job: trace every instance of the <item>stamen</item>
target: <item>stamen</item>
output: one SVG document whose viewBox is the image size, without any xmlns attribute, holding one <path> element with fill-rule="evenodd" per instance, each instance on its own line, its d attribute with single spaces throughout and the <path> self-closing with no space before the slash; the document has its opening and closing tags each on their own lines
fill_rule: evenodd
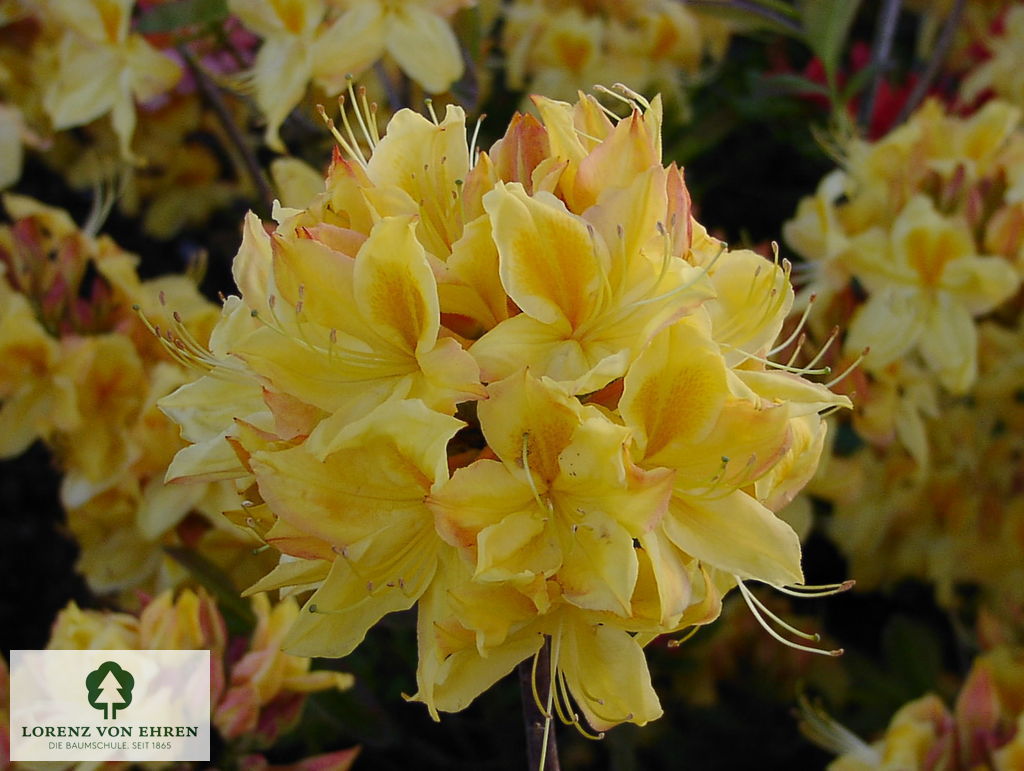
<svg viewBox="0 0 1024 771">
<path fill-rule="evenodd" d="M 549 501 L 546 505 L 540 495 L 532 476 L 532 472 L 529 465 L 528 460 L 529 448 L 528 450 L 529 436 L 529 432 L 525 432 L 522 436 L 522 444 L 521 461 L 527 478 L 527 482 L 530 488 L 536 502 L 541 509 L 551 512 L 553 507 Z"/>
<path fill-rule="evenodd" d="M 809 367 L 814 367 L 822 358 L 830 346 L 834 343 L 838 336 L 840 330 L 838 325 L 835 325 L 831 331 L 829 336 L 816 355 L 806 366 Z"/>
<path fill-rule="evenodd" d="M 699 630 L 701 626 L 694 625 L 690 631 L 686 633 L 683 637 L 669 640 L 667 643 L 667 648 L 678 648 L 694 637 Z"/>
<path fill-rule="evenodd" d="M 825 384 L 825 388 L 831 388 L 837 384 L 850 374 L 864 359 L 870 353 L 870 347 L 865 347 L 861 353 L 854 362 L 841 373 L 837 377 Z"/>
<path fill-rule="evenodd" d="M 481 114 L 477 119 L 469 146 L 469 168 L 475 167 L 478 158 L 477 143 L 479 134 L 483 120 L 488 116 L 485 114 Z"/>
<path fill-rule="evenodd" d="M 821 638 L 819 634 L 815 633 L 807 633 L 800 630 L 785 621 L 764 605 L 756 595 L 751 592 L 750 598 L 767 616 L 792 634 L 803 639 L 815 642 L 819 642 Z"/>
<path fill-rule="evenodd" d="M 737 578 L 737 585 L 745 601 L 758 623 L 775 639 L 788 647 L 805 652 L 836 657 L 843 654 L 843 649 L 826 650 L 798 644 L 783 637 L 766 622 L 759 612 L 750 592 L 745 586 L 741 580 Z"/>
<path fill-rule="evenodd" d="M 352 148 L 355 150 L 356 157 L 354 159 L 358 161 L 365 169 L 368 164 L 356 137 L 350 121 L 348 117 L 348 112 L 345 107 L 346 102 L 345 95 L 341 94 L 338 98 L 341 119 Z M 350 79 L 349 86 L 349 90 L 351 94 L 352 88 Z M 358 109 L 355 110 L 358 117 Z"/>
<path fill-rule="evenodd" d="M 365 169 L 367 165 L 360 152 L 350 144 L 338 130 L 334 120 L 328 116 L 323 105 L 317 105 L 317 110 L 328 129 L 339 145 L 350 158 L 358 163 Z M 344 95 L 339 96 L 339 105 L 344 116 Z"/>
<path fill-rule="evenodd" d="M 780 586 L 773 587 L 775 590 L 791 596 L 805 598 L 817 598 L 830 596 L 842 593 L 852 589 L 857 581 L 851 579 L 837 584 L 813 585 L 794 585 L 790 587 Z"/>
<path fill-rule="evenodd" d="M 768 356 L 772 356 L 786 349 L 801 333 L 807 321 L 809 314 L 816 299 L 816 294 L 812 294 L 808 299 L 807 307 L 804 310 L 794 330 L 786 340 L 768 352 Z"/>
<path fill-rule="evenodd" d="M 533 699 L 538 709 L 548 722 L 552 719 L 549 706 L 547 710 L 541 700 L 537 685 L 537 675 L 538 663 L 541 651 L 539 649 L 533 656 L 531 671 L 531 687 Z M 549 693 L 549 701 L 550 699 L 550 691 Z M 541 767 L 543 770 L 543 763 Z"/>
<path fill-rule="evenodd" d="M 433 104 L 433 99 L 428 97 L 424 101 L 428 112 L 430 117 L 435 125 L 438 126 L 440 122 L 436 114 Z"/>
</svg>

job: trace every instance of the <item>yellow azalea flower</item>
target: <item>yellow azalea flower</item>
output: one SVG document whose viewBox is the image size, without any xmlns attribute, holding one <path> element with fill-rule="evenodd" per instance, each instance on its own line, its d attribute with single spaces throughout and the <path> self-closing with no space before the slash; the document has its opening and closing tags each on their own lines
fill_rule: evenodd
<svg viewBox="0 0 1024 771">
<path fill-rule="evenodd" d="M 60 367 L 61 347 L 40 324 L 25 296 L 10 288 L 0 272 L 0 457 L 9 458 L 22 453 L 32 442 L 57 430 L 69 430 L 80 422 L 74 383 L 71 372 Z"/>
<path fill-rule="evenodd" d="M 255 88 L 257 101 L 267 120 L 265 140 L 270 147 L 279 151 L 285 150 L 277 131 L 290 111 L 301 99 L 311 79 L 333 95 L 344 89 L 350 76 L 359 74 L 387 52 L 408 75 L 432 93 L 443 92 L 462 75 L 463 65 L 458 43 L 445 18 L 465 3 L 458 0 L 405 0 L 399 3 L 376 0 L 352 0 L 329 4 L 323 0 L 229 0 L 229 8 L 245 25 L 264 39 L 250 76 Z M 332 6 L 338 7 L 340 13 L 333 13 Z"/>
<path fill-rule="evenodd" d="M 135 103 L 148 101 L 174 88 L 181 75 L 180 68 L 173 60 L 158 51 L 141 36 L 129 31 L 134 0 L 63 0 L 45 5 L 44 21 L 64 25 L 57 53 L 57 71 L 51 79 L 43 97 L 44 106 L 57 130 L 82 125 L 109 113 L 119 140 L 122 158 L 132 158 L 131 144 L 136 122 Z"/>
<path fill-rule="evenodd" d="M 682 171 L 661 165 L 661 105 L 623 89 L 631 114 L 619 120 L 588 97 L 573 105 L 537 98 L 541 120 L 519 116 L 489 152 L 476 154 L 466 141 L 464 112 L 455 107 L 429 121 L 403 110 L 380 136 L 366 106 L 361 144 L 347 118 L 332 129 L 346 156 L 336 153 L 323 190 L 302 208 L 276 208 L 273 229 L 249 215 L 232 271 L 242 296 L 227 300 L 207 351 L 182 339 L 182 349 L 208 373 L 160 402 L 192 443 L 170 466 L 172 480 L 233 478 L 243 502 L 225 514 L 281 553 L 276 567 L 247 591 L 314 592 L 282 642 L 291 653 L 346 656 L 385 614 L 418 605 L 418 694 L 433 715 L 462 707 L 551 639 L 554 710 L 569 722 L 601 730 L 624 721 L 643 724 L 661 714 L 642 648 L 659 635 L 715 620 L 725 593 L 750 578 L 781 586 L 802 581 L 797 535 L 764 504 L 783 505 L 808 477 L 826 436 L 817 411 L 849 403 L 770 357 L 793 298 L 786 267 L 745 251 L 730 253 L 693 220 Z"/>
<path fill-rule="evenodd" d="M 128 613 L 110 613 L 102 614 L 88 610 L 82 610 L 73 600 L 58 613 L 51 629 L 47 650 L 130 650 L 138 647 L 138 619 Z"/>
<path fill-rule="evenodd" d="M 562 600 L 582 608 L 628 616 L 639 569 L 632 541 L 653 529 L 664 513 L 673 474 L 665 468 L 642 473 L 627 459 L 628 430 L 611 422 L 595 408 L 581 407 L 573 398 L 550 381 L 538 381 L 523 371 L 488 387 L 488 399 L 477 407 L 482 429 L 498 460 L 480 460 L 455 472 L 451 480 L 432 493 L 427 502 L 438 518 L 439 532 L 449 543 L 465 551 L 476 565 L 474 579 L 483 582 L 509 582 L 538 597 L 538 610 L 544 612 L 546 599 L 543 579 L 553 578 L 560 587 Z"/>
<path fill-rule="evenodd" d="M 282 640 L 300 612 L 294 599 L 284 599 L 272 608 L 266 595 L 256 595 L 251 601 L 256 617 L 256 627 L 252 635 L 248 651 L 238 660 L 232 663 L 230 678 L 223 697 L 214 710 L 213 721 L 221 735 L 228 739 L 255 738 L 267 746 L 298 719 L 302 701 L 295 705 L 294 696 L 333 688 L 343 690 L 351 687 L 354 678 L 346 673 L 323 671 L 310 672 L 311 659 L 292 656 L 281 651 Z"/>
<path fill-rule="evenodd" d="M 453 338 L 442 337 L 436 283 L 425 253 L 415 236 L 415 222 L 409 217 L 389 217 L 378 222 L 365 240 L 358 236 L 345 244 L 308 237 L 307 232 L 271 238 L 256 224 L 245 231 L 252 240 L 253 270 L 273 271 L 273 277 L 243 296 L 264 323 L 232 346 L 231 351 L 276 391 L 283 391 L 331 415 L 339 426 L 390 398 L 421 398 L 432 408 L 452 414 L 457 402 L 478 398 L 481 393 L 475 363 Z M 321 276 L 325 268 L 333 273 L 333 281 L 324 284 Z"/>
<path fill-rule="evenodd" d="M 463 424 L 458 420 L 428 409 L 420 400 L 389 401 L 340 431 L 327 421 L 321 423 L 305 443 L 283 449 L 253 449 L 248 460 L 264 500 L 287 527 L 327 544 L 326 556 L 334 559 L 331 570 L 290 632 L 284 646 L 294 653 L 313 651 L 338 656 L 347 654 L 361 641 L 367 629 L 388 612 L 411 607 L 431 582 L 442 545 L 433 528 L 433 517 L 423 503 L 433 485 L 447 479 L 446 443 Z M 266 537 L 273 543 L 276 534 L 271 530 Z M 256 446 L 242 437 L 242 445 Z M 308 612 L 314 605 L 320 612 Z"/>
<path fill-rule="evenodd" d="M 652 168 L 619 196 L 611 196 L 584 218 L 570 213 L 555 197 L 541 193 L 529 197 L 519 183 L 499 186 L 484 197 L 498 251 L 501 281 L 507 293 L 523 312 L 498 324 L 470 348 L 486 381 L 506 377 L 523 365 L 568 387 L 574 394 L 595 391 L 623 374 L 644 343 L 664 325 L 683 315 L 710 295 L 701 272 L 674 254 L 668 239 L 657 237 L 656 220 L 665 213 L 667 195 L 664 170 Z M 621 237 L 613 236 L 622 220 L 631 224 Z"/>
<path fill-rule="evenodd" d="M 835 170 L 822 179 L 813 197 L 806 197 L 800 201 L 794 218 L 783 224 L 782 232 L 787 244 L 808 261 L 802 268 L 811 274 L 801 288 L 796 301 L 797 308 L 802 311 L 812 294 L 817 296 L 817 301 L 827 306 L 833 295 L 847 285 L 849 278 L 849 270 L 840 258 L 847 248 L 848 237 L 838 218 L 835 202 L 843 195 L 849 180 L 843 171 Z"/>
<path fill-rule="evenodd" d="M 1018 106 L 1024 107 L 1024 80 L 1021 76 L 1021 63 L 1020 46 L 1024 36 L 1024 9 L 1011 5 L 1004 14 L 999 34 L 987 35 L 982 43 L 991 55 L 966 75 L 960 87 L 961 98 L 969 104 L 984 94 L 989 93 Z"/>
<path fill-rule="evenodd" d="M 719 20 L 703 16 L 697 11 L 669 0 L 645 0 L 641 2 L 613 0 L 516 0 L 506 9 L 501 42 L 506 57 L 507 79 L 512 89 L 525 90 L 558 99 L 572 99 L 580 89 L 602 82 L 620 82 L 638 90 L 662 89 L 682 103 L 682 88 L 687 79 L 698 75 L 707 60 L 722 58 L 729 35 L 728 27 Z"/>
<path fill-rule="evenodd" d="M 583 729 L 574 713 L 577 704 L 590 727 L 599 732 L 625 721 L 643 725 L 663 714 L 652 685 L 640 639 L 627 631 L 630 622 L 612 614 L 594 613 L 570 604 L 555 605 L 551 612 L 538 618 L 533 603 L 512 587 L 471 580 L 468 566 L 448 561 L 421 601 L 418 625 L 420 660 L 417 672 L 418 692 L 412 699 L 423 702 L 436 720 L 440 711 L 459 711 L 514 667 L 519 662 L 536 654 L 546 634 L 552 638 L 550 679 L 555 689 L 548 707 Z"/>
<path fill-rule="evenodd" d="M 663 466 L 676 470 L 673 494 L 668 514 L 657 531 L 640 539 L 661 542 L 648 551 L 678 561 L 680 551 L 728 573 L 777 585 L 802 583 L 799 542 L 791 528 L 743 489 L 764 475 L 790 447 L 789 415 L 786 407 L 738 399 L 729 392 L 726 365 L 715 344 L 697 327 L 685 321 L 672 326 L 653 341 L 627 373 L 619 409 L 627 425 L 633 428 L 644 467 Z"/>
<path fill-rule="evenodd" d="M 915 348 L 944 385 L 953 392 L 964 392 L 976 379 L 977 340 L 973 317 L 987 312 L 1013 294 L 1020 280 L 1004 258 L 977 256 L 969 233 L 963 225 L 938 213 L 928 199 L 920 195 L 907 204 L 887 234 L 880 230 L 870 230 L 853 241 L 849 259 L 871 295 L 853 318 L 845 347 L 852 352 L 870 346 L 865 365 L 879 369 Z"/>
</svg>

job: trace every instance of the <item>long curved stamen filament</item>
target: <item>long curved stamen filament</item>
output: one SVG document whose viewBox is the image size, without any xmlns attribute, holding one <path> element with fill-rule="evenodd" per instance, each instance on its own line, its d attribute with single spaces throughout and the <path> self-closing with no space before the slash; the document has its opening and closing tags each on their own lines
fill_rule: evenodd
<svg viewBox="0 0 1024 771">
<path fill-rule="evenodd" d="M 737 585 L 745 601 L 758 623 L 775 639 L 788 647 L 810 653 L 835 657 L 842 655 L 844 649 L 827 650 L 804 645 L 788 640 L 781 635 L 767 623 L 759 611 L 757 604 L 753 601 L 750 590 L 745 587 L 742 581 L 738 580 Z"/>
<path fill-rule="evenodd" d="M 338 130 L 335 121 L 331 117 L 327 115 L 326 110 L 322 105 L 317 105 L 317 112 L 326 125 L 329 131 L 342 149 L 352 160 L 358 163 L 365 169 L 367 164 L 360 154 Z M 339 96 L 339 105 L 344 116 L 344 95 Z"/>
<path fill-rule="evenodd" d="M 817 296 L 816 294 L 812 294 L 808 299 L 808 303 L 802 314 L 795 328 L 788 338 L 768 352 L 769 357 L 781 352 L 794 342 L 801 333 L 806 323 L 811 310 Z"/>
<path fill-rule="evenodd" d="M 379 133 L 376 121 L 376 103 L 368 104 L 366 88 L 362 86 L 358 89 L 359 103 L 362 107 L 361 111 L 357 106 L 355 111 L 367 142 L 372 151 L 379 141 Z M 355 97 L 353 96 L 353 104 L 356 105 Z M 352 86 L 350 81 L 349 88 L 351 93 Z"/>
<path fill-rule="evenodd" d="M 791 367 L 795 365 L 795 362 L 802 350 L 807 338 L 806 334 L 801 333 L 791 356 L 786 362 L 786 366 Z"/>
<path fill-rule="evenodd" d="M 550 721 L 552 717 L 550 710 L 550 705 L 551 693 L 549 689 L 548 699 L 549 703 L 547 707 L 542 703 L 537 684 L 537 676 L 538 666 L 541 650 L 538 650 L 533 657 L 531 669 L 531 689 L 534 702 L 538 709 L 545 718 L 546 721 Z M 541 766 L 543 769 L 543 762 Z"/>
<path fill-rule="evenodd" d="M 819 634 L 815 633 L 808 633 L 801 631 L 784 620 L 764 605 L 764 604 L 756 595 L 751 592 L 749 596 L 751 601 L 753 601 L 766 616 L 783 628 L 799 638 L 815 642 L 819 642 L 821 638 Z"/>
<path fill-rule="evenodd" d="M 469 158 L 469 168 L 472 169 L 476 164 L 478 156 L 477 145 L 479 134 L 483 120 L 488 116 L 482 113 L 477 119 L 472 135 L 468 150 Z"/>
<path fill-rule="evenodd" d="M 778 591 L 791 596 L 803 598 L 817 598 L 831 596 L 845 592 L 849 590 L 855 585 L 856 581 L 851 579 L 840 583 L 820 585 L 795 585 L 790 587 L 782 586 L 772 587 Z"/>
<path fill-rule="evenodd" d="M 806 366 L 810 368 L 816 366 L 821 359 L 838 337 L 840 329 L 839 329 L 838 325 L 833 327 L 828 338 L 826 340 L 817 353 Z"/>
<path fill-rule="evenodd" d="M 540 495 L 539 491 L 532 476 L 532 471 L 528 463 L 529 445 L 529 433 L 525 432 L 522 437 L 522 443 L 521 460 L 527 480 L 535 501 L 542 510 L 551 512 L 551 506 L 550 502 L 546 504 Z"/>
<path fill-rule="evenodd" d="M 667 643 L 667 647 L 672 648 L 678 648 L 694 637 L 699 630 L 700 626 L 695 625 L 683 636 L 680 638 L 670 639 Z"/>
<path fill-rule="evenodd" d="M 870 347 L 863 348 L 863 350 L 854 362 L 835 378 L 825 384 L 825 388 L 831 388 L 843 380 L 855 369 L 859 366 L 870 351 Z"/>
</svg>

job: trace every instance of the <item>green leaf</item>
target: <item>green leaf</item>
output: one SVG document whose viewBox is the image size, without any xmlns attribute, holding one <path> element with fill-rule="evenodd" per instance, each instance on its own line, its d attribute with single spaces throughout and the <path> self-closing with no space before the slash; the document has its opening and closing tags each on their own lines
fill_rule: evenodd
<svg viewBox="0 0 1024 771">
<path fill-rule="evenodd" d="M 226 0 L 178 0 L 178 1 L 155 6 L 141 15 L 136 25 L 136 30 L 142 34 L 174 32 L 195 25 L 208 25 L 220 23 L 228 17 L 229 13 Z"/>
<path fill-rule="evenodd" d="M 860 0 L 801 0 L 799 5 L 806 44 L 821 59 L 830 83 L 834 83 L 836 71 L 850 29 L 860 4 Z"/>
<path fill-rule="evenodd" d="M 187 570 L 196 581 L 212 594 L 224 616 L 230 634 L 248 634 L 255 627 L 256 618 L 248 603 L 241 596 L 225 572 L 194 550 L 176 546 L 165 546 L 164 551 Z"/>
<path fill-rule="evenodd" d="M 767 94 L 774 95 L 818 95 L 830 98 L 830 91 L 826 86 L 801 75 L 793 73 L 781 73 L 773 75 L 766 75 L 758 77 L 755 85 L 762 96 Z"/>
</svg>

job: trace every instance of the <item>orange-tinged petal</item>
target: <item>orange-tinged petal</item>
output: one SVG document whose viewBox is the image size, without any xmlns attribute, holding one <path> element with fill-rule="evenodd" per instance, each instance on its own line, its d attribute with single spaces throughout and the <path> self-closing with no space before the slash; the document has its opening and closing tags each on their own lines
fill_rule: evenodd
<svg viewBox="0 0 1024 771">
<path fill-rule="evenodd" d="M 729 399 L 724 405 L 712 430 L 704 439 L 691 445 L 681 444 L 667 448 L 653 456 L 649 455 L 646 462 L 675 469 L 677 473 L 676 488 L 700 489 L 715 486 L 718 495 L 730 487 L 734 488 L 750 484 L 769 470 L 789 448 L 791 440 L 788 408 L 784 405 L 764 406 L 740 399 Z"/>
<path fill-rule="evenodd" d="M 626 423 L 634 429 L 642 452 L 649 460 L 663 452 L 673 456 L 707 436 L 715 424 L 728 396 L 725 363 L 716 345 L 689 323 L 677 323 L 655 338 L 633 364 L 625 378 L 623 396 L 618 408 Z"/>
<path fill-rule="evenodd" d="M 578 172 L 573 183 L 571 205 L 574 211 L 583 212 L 597 201 L 601 191 L 611 187 L 628 187 L 634 179 L 652 166 L 661 166 L 660 148 L 652 141 L 645 124 L 644 118 L 639 111 L 634 111 L 631 116 L 618 122 L 607 137 L 580 162 Z"/>
<path fill-rule="evenodd" d="M 562 389 L 550 381 L 539 381 L 524 370 L 488 387 L 489 398 L 478 405 L 480 424 L 489 446 L 501 460 L 511 467 L 522 468 L 524 451 L 536 486 L 541 490 L 561 474 L 559 455 L 569 443 L 580 421 L 578 402 Z"/>
<path fill-rule="evenodd" d="M 582 220 L 569 213 L 559 201 L 545 194 L 531 199 L 519 183 L 498 186 L 484 197 L 484 205 L 491 219 L 494 239 L 499 251 L 502 283 L 512 300 L 527 313 L 543 323 L 554 324 L 564 318 L 575 328 L 593 313 L 595 296 L 600 291 L 603 271 L 607 271 L 607 257 Z"/>
<path fill-rule="evenodd" d="M 528 193 L 534 193 L 532 181 L 534 171 L 542 161 L 550 156 L 550 145 L 545 127 L 530 114 L 515 113 L 504 136 L 493 145 L 489 153 L 499 179 L 506 182 L 520 182 Z"/>
<path fill-rule="evenodd" d="M 484 215 L 467 224 L 460 239 L 452 247 L 452 252 L 446 263 L 452 280 L 440 283 L 438 287 L 441 311 L 466 316 L 477 322 L 487 331 L 508 317 L 508 307 L 507 298 L 499 276 L 499 262 L 498 253 L 491 236 L 490 220 Z"/>
<path fill-rule="evenodd" d="M 343 548 L 399 523 L 430 522 L 434 519 L 422 504 L 440 469 L 445 469 L 444 444 L 462 423 L 429 410 L 420 402 L 387 403 L 325 443 L 311 436 L 309 443 L 323 451 L 320 459 L 305 445 L 277 452 L 254 451 L 250 462 L 264 499 L 279 517 L 305 532 Z"/>
<path fill-rule="evenodd" d="M 474 558 L 477 537 L 481 530 L 497 523 L 513 513 L 535 508 L 533 493 L 523 478 L 512 474 L 506 466 L 496 460 L 482 459 L 455 471 L 450 480 L 436 488 L 425 501 L 435 516 L 438 533 L 446 542 L 465 551 Z"/>
<path fill-rule="evenodd" d="M 326 327 L 347 331 L 351 328 L 352 308 L 356 302 L 353 293 L 355 252 L 347 254 L 311 238 L 288 238 L 273 236 L 272 241 L 274 281 L 284 301 L 294 306 L 301 297 L 303 314 L 313 321 Z"/>
<path fill-rule="evenodd" d="M 353 280 L 356 301 L 361 313 L 379 335 L 400 350 L 422 352 L 433 347 L 440 325 L 436 283 L 422 247 L 415 236 L 413 222 L 408 217 L 385 218 L 376 225 L 357 256 Z"/>
</svg>

